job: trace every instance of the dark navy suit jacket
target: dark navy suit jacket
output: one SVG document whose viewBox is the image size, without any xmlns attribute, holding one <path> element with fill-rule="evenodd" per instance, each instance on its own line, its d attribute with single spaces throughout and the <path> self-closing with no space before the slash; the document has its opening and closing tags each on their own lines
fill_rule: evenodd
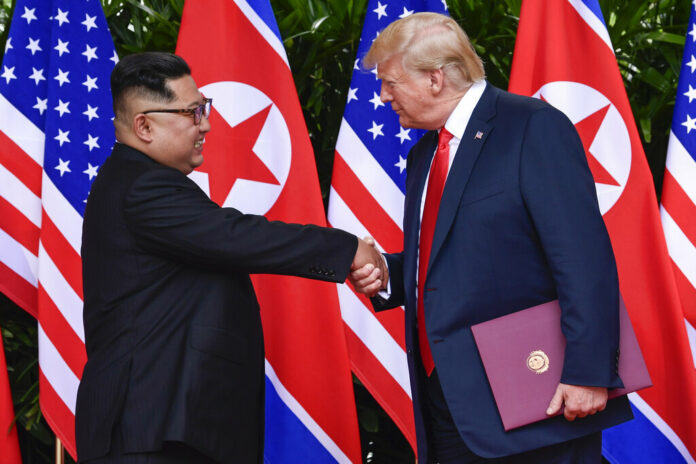
<svg viewBox="0 0 696 464">
<path fill-rule="evenodd" d="M 605 411 L 570 423 L 560 416 L 505 433 L 469 326 L 558 298 L 562 309 L 562 329 L 567 340 L 562 382 L 576 385 L 622 387 L 617 371 L 619 289 L 617 272 L 610 241 L 598 207 L 595 188 L 581 141 L 567 117 L 543 101 L 510 94 L 488 84 L 466 128 L 447 179 L 437 219 L 424 294 L 427 333 L 445 399 L 461 436 L 473 452 L 484 457 L 504 456 L 576 438 L 627 420 L 632 416 L 625 397 L 610 401 Z M 404 217 L 404 249 L 402 253 L 387 255 L 392 293 L 389 299 L 372 298 L 376 310 L 405 305 L 406 341 L 417 430 L 419 462 L 428 462 L 421 400 L 422 374 L 416 327 L 416 281 L 421 198 L 438 135 L 431 130 L 414 146 L 409 155 Z"/>
</svg>

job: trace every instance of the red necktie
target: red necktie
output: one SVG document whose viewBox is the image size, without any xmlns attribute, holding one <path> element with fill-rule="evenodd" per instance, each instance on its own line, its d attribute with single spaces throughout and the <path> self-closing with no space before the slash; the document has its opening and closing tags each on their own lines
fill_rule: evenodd
<svg viewBox="0 0 696 464">
<path fill-rule="evenodd" d="M 418 289 L 417 320 L 419 344 L 422 361 L 428 376 L 433 372 L 434 362 L 427 337 L 424 310 L 424 287 L 432 245 L 433 238 L 439 207 L 449 167 L 449 143 L 453 136 L 443 127 L 439 135 L 438 146 L 431 166 L 421 224 L 419 250 Z"/>
</svg>

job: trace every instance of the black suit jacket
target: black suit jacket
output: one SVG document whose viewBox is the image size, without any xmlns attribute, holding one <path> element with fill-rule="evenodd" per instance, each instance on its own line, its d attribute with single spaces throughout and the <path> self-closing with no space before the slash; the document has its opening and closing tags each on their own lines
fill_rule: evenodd
<svg viewBox="0 0 696 464">
<path fill-rule="evenodd" d="M 422 385 L 423 371 L 418 348 L 416 308 L 418 296 L 424 298 L 426 330 L 445 399 L 462 438 L 477 455 L 491 458 L 513 454 L 584 436 L 632 418 L 626 397 L 611 400 L 605 411 L 571 422 L 560 416 L 508 432 L 504 430 L 470 329 L 472 325 L 558 298 L 562 309 L 562 329 L 567 341 L 562 383 L 609 387 L 623 387 L 617 372 L 618 327 L 618 276 L 609 237 L 599 210 L 594 183 L 578 133 L 565 115 L 541 100 L 510 94 L 487 84 L 466 128 L 448 176 L 438 212 L 424 294 L 416 296 L 416 282 L 421 198 L 439 134 L 429 131 L 412 149 L 408 158 L 404 219 L 404 252 L 387 256 L 392 294 L 390 300 L 372 299 L 377 310 L 405 304 L 406 342 L 417 432 L 419 462 L 429 462 L 423 418 Z"/>
<path fill-rule="evenodd" d="M 357 247 L 357 238 L 340 230 L 275 222 L 216 205 L 183 173 L 159 164 L 128 146 L 116 144 L 112 154 L 101 168 L 91 190 L 84 217 L 82 252 L 84 288 L 84 324 L 88 359 L 79 388 L 76 409 L 76 434 L 78 457 L 82 462 L 108 453 L 113 430 L 121 434 L 126 452 L 156 451 L 164 440 L 182 441 L 220 462 L 255 463 L 262 460 L 264 387 L 264 345 L 259 309 L 249 273 L 285 274 L 336 282 L 344 282 Z"/>
</svg>

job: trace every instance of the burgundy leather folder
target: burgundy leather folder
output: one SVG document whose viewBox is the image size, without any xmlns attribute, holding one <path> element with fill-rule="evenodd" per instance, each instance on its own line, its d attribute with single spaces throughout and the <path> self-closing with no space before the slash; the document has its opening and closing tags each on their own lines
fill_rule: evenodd
<svg viewBox="0 0 696 464">
<path fill-rule="evenodd" d="M 566 342 L 560 327 L 561 310 L 557 299 L 550 302 L 523 310 L 472 326 L 472 330 L 504 427 L 506 431 L 548 418 L 546 411 L 560 381 Z M 626 388 L 609 390 L 609 398 L 620 396 L 652 385 L 650 377 L 623 301 L 620 302 L 620 341 L 619 374 Z"/>
</svg>

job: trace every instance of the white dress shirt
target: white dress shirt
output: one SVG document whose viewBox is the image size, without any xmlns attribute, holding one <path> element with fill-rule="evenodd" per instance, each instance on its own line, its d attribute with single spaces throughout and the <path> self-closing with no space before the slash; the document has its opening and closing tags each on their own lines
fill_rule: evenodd
<svg viewBox="0 0 696 464">
<path fill-rule="evenodd" d="M 486 85 L 485 79 L 474 83 L 460 100 L 446 122 L 444 128 L 452 134 L 453 136 L 449 143 L 449 157 L 448 174 L 452 165 L 461 140 L 467 127 L 469 120 L 485 89 Z M 430 170 L 429 168 L 421 201 L 420 218 L 422 219 L 423 210 L 427 191 Z"/>
</svg>

